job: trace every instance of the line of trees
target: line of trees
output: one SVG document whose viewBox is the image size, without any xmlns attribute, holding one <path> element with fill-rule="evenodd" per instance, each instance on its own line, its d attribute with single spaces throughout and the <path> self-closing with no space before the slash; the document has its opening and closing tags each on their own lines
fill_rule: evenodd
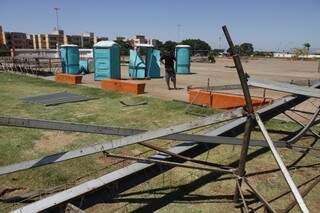
<svg viewBox="0 0 320 213">
<path fill-rule="evenodd" d="M 192 54 L 199 53 L 202 55 L 208 55 L 212 49 L 210 45 L 206 42 L 202 40 L 198 39 L 185 39 L 179 43 L 171 40 L 163 42 L 159 40 L 155 40 L 154 43 L 155 48 L 159 49 L 161 52 L 165 51 L 174 52 L 176 45 L 181 44 L 186 45 L 190 45 L 191 47 L 191 52 Z M 133 47 L 130 41 L 116 40 L 114 41 L 119 44 L 122 56 L 123 55 L 127 55 L 129 54 L 129 50 L 133 48 Z"/>
<path fill-rule="evenodd" d="M 249 43 L 243 43 L 239 45 L 235 45 L 235 49 L 236 53 L 240 55 L 241 56 L 250 56 L 254 54 L 254 49 L 253 44 Z M 227 52 L 230 54 L 230 48 L 228 48 Z"/>
</svg>

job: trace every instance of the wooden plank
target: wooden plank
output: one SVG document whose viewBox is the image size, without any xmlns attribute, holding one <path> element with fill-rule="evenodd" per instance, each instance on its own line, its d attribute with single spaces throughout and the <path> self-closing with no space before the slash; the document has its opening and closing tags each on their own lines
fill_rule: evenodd
<svg viewBox="0 0 320 213">
<path fill-rule="evenodd" d="M 250 77 L 249 79 L 248 77 L 248 85 L 261 88 L 264 88 L 277 91 L 289 93 L 306 96 L 316 98 L 320 98 L 320 90 L 315 88 L 299 86 L 294 85 L 286 83 L 284 83 L 268 80 L 258 80 Z"/>
</svg>

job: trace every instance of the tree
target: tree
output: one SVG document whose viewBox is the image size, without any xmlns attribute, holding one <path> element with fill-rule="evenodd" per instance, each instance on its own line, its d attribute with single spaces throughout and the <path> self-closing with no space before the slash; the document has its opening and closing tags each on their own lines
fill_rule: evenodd
<svg viewBox="0 0 320 213">
<path fill-rule="evenodd" d="M 240 55 L 243 56 L 249 56 L 253 54 L 254 53 L 254 49 L 252 44 L 250 43 L 242 43 L 240 46 Z"/>
<path fill-rule="evenodd" d="M 162 51 L 168 51 L 172 53 L 175 51 L 175 48 L 177 44 L 177 42 L 171 41 L 167 41 L 162 45 L 161 50 Z"/>
<path fill-rule="evenodd" d="M 235 51 L 236 54 L 240 54 L 240 46 L 239 45 L 235 45 L 234 47 Z M 228 47 L 227 51 L 230 55 L 231 53 L 231 49 L 229 48 Z"/>
<path fill-rule="evenodd" d="M 240 45 L 235 45 L 235 50 L 236 54 L 239 54 L 241 56 L 249 56 L 253 54 L 254 53 L 254 49 L 252 44 L 250 43 L 243 43 Z M 229 47 L 227 51 L 230 55 L 231 52 Z"/>
<path fill-rule="evenodd" d="M 133 48 L 130 42 L 129 41 L 125 41 L 120 39 L 118 39 L 114 41 L 120 46 L 120 54 L 123 55 L 129 55 L 129 50 Z"/>
<path fill-rule="evenodd" d="M 224 49 L 214 49 L 210 52 L 215 56 L 218 56 L 224 53 Z"/>
<path fill-rule="evenodd" d="M 155 39 L 154 42 L 154 47 L 157 49 L 161 49 L 163 45 L 163 42 L 159 40 Z"/>
<path fill-rule="evenodd" d="M 294 52 L 295 59 L 296 58 L 300 58 L 298 57 L 307 55 L 308 51 L 306 47 L 302 48 L 295 48 L 293 52 Z"/>
<path fill-rule="evenodd" d="M 206 42 L 202 40 L 198 39 L 186 39 L 182 41 L 181 44 L 186 45 L 187 45 L 191 46 L 191 50 L 194 52 L 200 52 L 202 56 L 203 55 L 208 55 L 211 49 L 210 45 Z"/>
<path fill-rule="evenodd" d="M 273 52 L 265 51 L 254 51 L 253 55 L 255 56 L 266 57 L 272 57 L 273 56 Z"/>
<path fill-rule="evenodd" d="M 303 45 L 307 50 L 308 55 L 309 53 L 310 47 L 311 47 L 310 43 L 304 43 Z"/>
</svg>

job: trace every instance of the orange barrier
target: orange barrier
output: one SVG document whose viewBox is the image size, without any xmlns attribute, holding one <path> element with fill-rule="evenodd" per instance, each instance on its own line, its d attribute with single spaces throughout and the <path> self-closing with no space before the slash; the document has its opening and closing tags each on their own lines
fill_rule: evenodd
<svg viewBox="0 0 320 213">
<path fill-rule="evenodd" d="M 144 92 L 145 87 L 145 83 L 138 83 L 133 81 L 123 80 L 118 80 L 111 79 L 107 80 L 102 80 L 101 83 L 101 88 L 109 90 L 124 92 L 126 92 L 136 94 L 143 94 Z"/>
<path fill-rule="evenodd" d="M 69 84 L 80 84 L 82 81 L 82 75 L 74 75 L 68 74 L 60 73 L 55 75 L 55 81 Z"/>
<path fill-rule="evenodd" d="M 195 104 L 207 106 L 211 108 L 220 109 L 229 109 L 244 106 L 245 104 L 245 100 L 243 95 L 231 94 L 230 93 L 210 92 L 198 89 L 193 89 L 188 91 L 189 95 L 189 102 Z M 263 104 L 271 103 L 273 99 L 257 97 L 252 97 L 252 102 L 254 106 L 265 105 Z"/>
</svg>

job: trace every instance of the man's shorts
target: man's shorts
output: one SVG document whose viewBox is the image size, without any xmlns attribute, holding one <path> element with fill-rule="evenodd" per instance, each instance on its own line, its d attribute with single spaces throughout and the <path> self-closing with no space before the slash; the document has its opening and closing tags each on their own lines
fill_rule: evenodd
<svg viewBox="0 0 320 213">
<path fill-rule="evenodd" d="M 176 78 L 176 72 L 175 74 L 174 70 L 170 69 L 166 69 L 165 72 L 165 78 L 168 82 L 168 80 L 174 81 Z"/>
</svg>

